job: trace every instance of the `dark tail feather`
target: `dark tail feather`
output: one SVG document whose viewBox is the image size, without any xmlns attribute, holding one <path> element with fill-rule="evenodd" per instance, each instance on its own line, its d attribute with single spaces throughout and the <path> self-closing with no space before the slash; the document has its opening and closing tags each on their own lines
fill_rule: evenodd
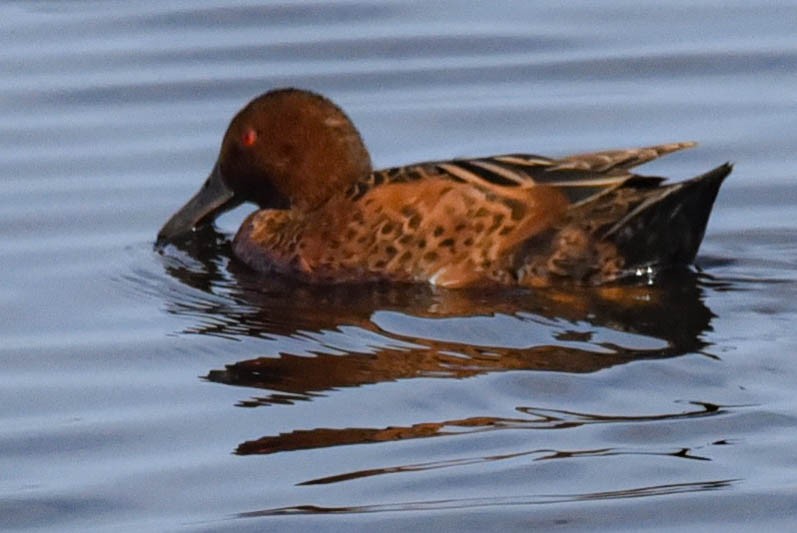
<svg viewBox="0 0 797 533">
<path fill-rule="evenodd" d="M 732 164 L 726 163 L 704 174 L 686 181 L 662 187 L 635 208 L 620 221 L 607 230 L 603 238 L 614 243 L 625 258 L 627 267 L 687 265 L 693 262 L 703 238 L 712 207 L 721 185 L 732 169 Z"/>
</svg>

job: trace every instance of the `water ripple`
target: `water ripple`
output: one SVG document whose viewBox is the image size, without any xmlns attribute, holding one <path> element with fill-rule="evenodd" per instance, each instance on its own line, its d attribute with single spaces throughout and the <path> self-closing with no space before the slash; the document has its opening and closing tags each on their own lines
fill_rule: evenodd
<svg viewBox="0 0 797 533">
<path fill-rule="evenodd" d="M 326 507 L 311 505 L 303 505 L 246 512 L 237 516 L 241 518 L 302 514 L 350 514 L 395 512 L 400 511 L 411 512 L 460 509 L 486 508 L 498 506 L 503 507 L 519 505 L 534 505 L 636 498 L 641 498 L 731 489 L 738 479 L 721 479 L 672 484 L 636 487 L 614 491 L 590 493 L 558 494 L 526 495 L 507 497 L 485 498 L 469 498 L 446 500 L 434 500 L 360 506 L 338 507 Z"/>
</svg>

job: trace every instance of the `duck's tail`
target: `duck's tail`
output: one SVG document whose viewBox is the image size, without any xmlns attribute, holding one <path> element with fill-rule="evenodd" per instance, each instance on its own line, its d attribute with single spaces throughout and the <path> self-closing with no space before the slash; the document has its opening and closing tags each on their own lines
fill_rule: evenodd
<svg viewBox="0 0 797 533">
<path fill-rule="evenodd" d="M 651 266 L 665 267 L 677 265 L 687 265 L 693 262 L 703 238 L 712 207 L 721 185 L 732 169 L 732 164 L 726 163 L 706 173 L 685 181 L 652 189 L 645 199 L 604 232 L 601 238 L 614 244 L 625 259 L 625 264 L 629 267 Z"/>
</svg>

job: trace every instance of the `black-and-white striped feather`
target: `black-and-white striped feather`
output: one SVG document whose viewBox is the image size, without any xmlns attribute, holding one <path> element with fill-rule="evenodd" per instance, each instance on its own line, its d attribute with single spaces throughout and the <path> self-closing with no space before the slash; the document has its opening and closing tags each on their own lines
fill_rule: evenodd
<svg viewBox="0 0 797 533">
<path fill-rule="evenodd" d="M 428 162 L 376 171 L 353 186 L 348 193 L 355 199 L 361 197 L 371 189 L 387 183 L 402 183 L 431 178 L 445 178 L 490 190 L 496 190 L 505 187 L 529 187 L 543 185 L 561 188 L 574 203 L 632 181 L 635 186 L 655 186 L 662 182 L 663 178 L 638 176 L 630 172 L 631 168 L 672 152 L 694 146 L 692 141 L 631 149 L 579 154 L 557 159 L 528 154 L 508 154 L 478 158 Z"/>
</svg>

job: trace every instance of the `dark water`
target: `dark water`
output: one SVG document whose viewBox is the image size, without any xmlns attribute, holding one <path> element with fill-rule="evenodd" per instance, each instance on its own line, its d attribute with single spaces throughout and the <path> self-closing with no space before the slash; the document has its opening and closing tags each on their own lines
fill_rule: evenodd
<svg viewBox="0 0 797 533">
<path fill-rule="evenodd" d="M 794 2 L 676 1 L 657 7 L 615 0 L 608 2 L 341 2 L 337 3 L 119 2 L 5 2 L 0 7 L 0 365 L 0 529 L 73 531 L 369 529 L 472 530 L 586 529 L 787 530 L 797 512 L 797 302 L 797 6 Z M 555 154 L 696 139 L 702 146 L 649 165 L 645 171 L 684 178 L 731 159 L 737 165 L 718 200 L 699 260 L 702 271 L 666 276 L 653 285 L 571 291 L 445 292 L 426 288 L 304 289 L 253 276 L 230 258 L 228 238 L 247 210 L 230 213 L 187 248 L 153 252 L 155 231 L 208 173 L 228 119 L 249 97 L 284 84 L 316 89 L 339 101 L 359 125 L 378 166 L 435 158 L 519 151 Z"/>
</svg>

